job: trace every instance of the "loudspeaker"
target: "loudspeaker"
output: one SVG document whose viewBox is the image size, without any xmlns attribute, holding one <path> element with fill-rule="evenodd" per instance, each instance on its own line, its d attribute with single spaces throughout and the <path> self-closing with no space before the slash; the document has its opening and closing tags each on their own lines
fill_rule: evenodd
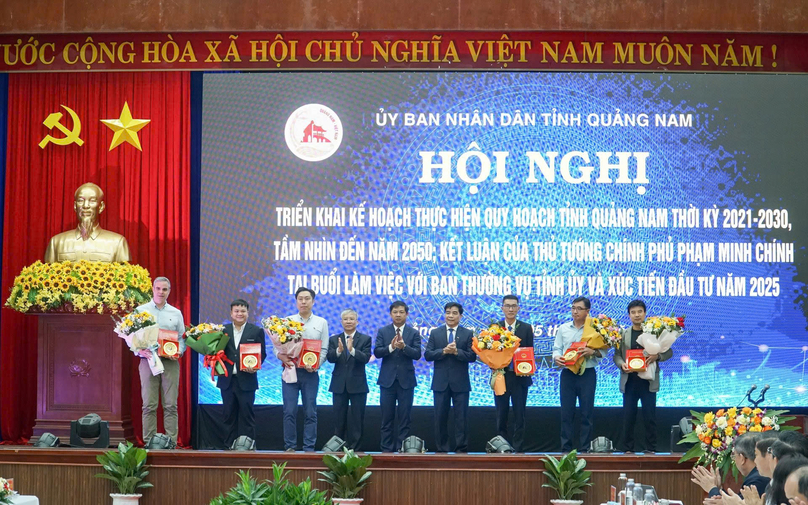
<svg viewBox="0 0 808 505">
<path fill-rule="evenodd" d="M 694 444 L 690 443 L 686 444 L 677 444 L 683 437 L 680 424 L 676 424 L 671 426 L 670 439 L 670 453 L 684 453 L 688 451 Z"/>
</svg>

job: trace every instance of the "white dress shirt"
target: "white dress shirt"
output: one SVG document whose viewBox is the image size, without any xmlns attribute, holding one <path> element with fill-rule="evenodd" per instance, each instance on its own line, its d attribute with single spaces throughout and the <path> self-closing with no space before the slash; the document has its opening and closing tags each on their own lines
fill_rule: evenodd
<svg viewBox="0 0 808 505">
<path fill-rule="evenodd" d="M 240 343 L 246 323 L 240 327 L 237 327 L 235 323 L 233 323 L 233 329 L 234 343 L 236 351 L 236 355 L 240 357 L 239 347 Z M 236 374 L 238 373 L 238 363 L 233 365 L 233 373 Z"/>
</svg>

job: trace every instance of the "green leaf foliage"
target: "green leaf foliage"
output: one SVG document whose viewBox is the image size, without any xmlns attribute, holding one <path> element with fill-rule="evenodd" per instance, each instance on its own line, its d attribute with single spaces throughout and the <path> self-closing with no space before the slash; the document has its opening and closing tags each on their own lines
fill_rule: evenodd
<svg viewBox="0 0 808 505">
<path fill-rule="evenodd" d="M 238 471 L 238 483 L 225 494 L 221 494 L 210 502 L 210 505 L 331 505 L 324 491 L 319 491 L 313 488 L 309 478 L 295 486 L 288 479 L 288 473 L 285 469 L 285 463 L 281 465 L 273 464 L 273 479 L 260 482 L 250 476 L 249 471 Z"/>
<path fill-rule="evenodd" d="M 153 487 L 152 483 L 144 482 L 149 473 L 148 468 L 145 464 L 148 450 L 136 447 L 129 441 L 119 443 L 117 450 L 113 450 L 97 455 L 96 459 L 106 472 L 97 474 L 95 476 L 113 481 L 117 486 L 120 494 L 135 494 L 137 489 Z"/>
<path fill-rule="evenodd" d="M 548 480 L 541 486 L 555 490 L 560 500 L 567 500 L 574 499 L 575 495 L 585 494 L 585 488 L 593 485 L 590 481 L 591 476 L 591 472 L 585 470 L 586 464 L 586 459 L 577 459 L 577 451 L 573 451 L 557 459 L 551 456 L 547 455 L 541 460 L 546 468 L 543 474 Z"/>
<path fill-rule="evenodd" d="M 345 449 L 342 458 L 332 454 L 324 454 L 323 461 L 329 471 L 317 472 L 324 477 L 320 481 L 328 483 L 331 487 L 333 498 L 355 498 L 368 483 L 372 472 L 367 469 L 372 463 L 372 456 L 368 455 L 360 457 L 351 449 Z"/>
</svg>

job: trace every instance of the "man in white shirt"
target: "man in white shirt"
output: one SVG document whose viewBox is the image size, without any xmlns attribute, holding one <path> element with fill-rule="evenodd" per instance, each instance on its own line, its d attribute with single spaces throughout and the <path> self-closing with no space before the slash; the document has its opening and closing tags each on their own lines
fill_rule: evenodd
<svg viewBox="0 0 808 505">
<path fill-rule="evenodd" d="M 314 452 L 317 435 L 317 419 L 316 402 L 319 385 L 319 372 L 307 364 L 306 368 L 297 368 L 297 382 L 293 383 L 282 382 L 284 447 L 286 451 L 291 452 L 295 451 L 297 446 L 297 421 L 298 399 L 301 395 L 305 414 L 304 426 L 303 451 Z M 288 317 L 303 324 L 303 338 L 307 340 L 321 340 L 321 349 L 319 363 L 323 364 L 327 352 L 329 337 L 327 320 L 312 313 L 315 297 L 314 291 L 305 287 L 301 287 L 296 291 L 295 296 L 298 313 Z M 283 362 L 286 367 L 297 366 L 287 355 L 278 353 L 275 349 L 276 356 Z"/>
<path fill-rule="evenodd" d="M 151 356 L 151 351 L 145 350 L 136 353 L 141 359 L 138 367 L 141 384 L 142 406 L 142 425 L 144 443 L 148 442 L 157 432 L 157 409 L 162 391 L 164 422 L 165 432 L 176 444 L 178 432 L 178 412 L 177 405 L 179 381 L 179 360 L 186 348 L 184 336 L 185 329 L 183 315 L 178 309 L 166 302 L 171 288 L 170 281 L 165 277 L 157 277 L 153 283 L 153 300 L 138 307 L 136 311 L 141 313 L 146 312 L 154 317 L 160 330 L 176 331 L 179 338 L 179 353 L 171 358 L 156 358 L 162 360 L 164 372 L 156 376 L 152 375 L 148 360 Z"/>
<path fill-rule="evenodd" d="M 601 351 L 586 347 L 579 353 L 586 358 L 581 366 L 583 373 L 579 375 L 565 368 L 563 355 L 572 343 L 581 341 L 583 334 L 583 328 L 590 311 L 591 303 L 589 299 L 584 297 L 579 297 L 573 300 L 571 311 L 573 320 L 560 326 L 555 338 L 553 349 L 553 356 L 555 364 L 562 368 L 560 376 L 561 432 L 561 438 L 562 452 L 569 452 L 575 448 L 580 452 L 587 452 L 592 438 L 593 426 L 593 417 L 597 376 L 595 368 L 602 357 Z M 580 403 L 581 419 L 580 444 L 573 444 L 573 420 L 576 407 L 576 400 Z"/>
</svg>

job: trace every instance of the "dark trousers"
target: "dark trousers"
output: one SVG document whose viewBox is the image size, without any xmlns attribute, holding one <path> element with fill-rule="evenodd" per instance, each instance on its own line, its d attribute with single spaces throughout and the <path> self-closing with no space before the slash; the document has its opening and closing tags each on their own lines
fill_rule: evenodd
<svg viewBox="0 0 808 505">
<path fill-rule="evenodd" d="M 449 452 L 448 421 L 450 405 L 454 406 L 453 410 L 455 425 L 455 452 L 467 452 L 467 415 L 469 403 L 469 392 L 454 392 L 449 388 L 443 391 L 433 391 L 436 425 L 435 435 L 436 437 L 436 452 Z"/>
<path fill-rule="evenodd" d="M 637 405 L 638 399 L 641 403 L 645 432 L 645 450 L 656 451 L 656 393 L 650 391 L 650 381 L 642 379 L 635 372 L 628 375 L 623 398 L 624 427 L 623 436 L 624 451 L 634 451 L 634 435 L 636 419 L 638 410 Z"/>
<path fill-rule="evenodd" d="M 402 388 L 396 379 L 391 387 L 380 387 L 381 427 L 381 452 L 393 452 L 400 449 L 404 440 L 409 437 L 410 419 L 414 396 L 414 388 L 408 389 Z M 393 426 L 397 416 L 398 435 L 394 436 Z"/>
<path fill-rule="evenodd" d="M 361 443 L 363 428 L 365 410 L 367 398 L 367 393 L 350 394 L 348 393 L 333 393 L 333 402 L 336 418 L 335 435 L 346 442 L 346 447 L 354 450 L 358 450 Z"/>
<path fill-rule="evenodd" d="M 224 417 L 223 424 L 225 432 L 225 444 L 228 449 L 238 436 L 245 435 L 255 440 L 255 417 L 254 412 L 255 390 L 247 391 L 242 391 L 238 387 L 232 386 L 221 390 Z"/>
<path fill-rule="evenodd" d="M 580 406 L 581 421 L 580 426 L 580 441 L 577 447 L 578 451 L 588 450 L 592 438 L 593 426 L 592 419 L 593 415 L 597 375 L 594 368 L 587 368 L 582 375 L 578 375 L 565 368 L 561 371 L 560 384 L 561 424 L 561 436 L 562 452 L 568 452 L 574 449 L 573 437 L 574 431 L 573 421 L 576 408 L 576 398 Z"/>
<path fill-rule="evenodd" d="M 283 413 L 283 429 L 285 449 L 297 449 L 297 425 L 298 397 L 301 396 L 305 415 L 304 426 L 303 451 L 314 451 L 317 437 L 317 418 L 316 401 L 319 384 L 319 376 L 317 371 L 307 373 L 306 369 L 297 368 L 297 382 L 291 384 L 282 381 Z"/>
<path fill-rule="evenodd" d="M 531 383 L 530 377 L 520 377 L 510 370 L 505 370 L 505 376 L 506 392 L 502 395 L 494 395 L 497 414 L 497 428 L 498 434 L 510 442 L 516 452 L 523 452 L 525 420 L 525 412 L 528 393 L 528 389 Z M 510 403 L 513 403 L 514 425 L 514 433 L 513 438 L 508 438 L 508 420 Z"/>
</svg>

